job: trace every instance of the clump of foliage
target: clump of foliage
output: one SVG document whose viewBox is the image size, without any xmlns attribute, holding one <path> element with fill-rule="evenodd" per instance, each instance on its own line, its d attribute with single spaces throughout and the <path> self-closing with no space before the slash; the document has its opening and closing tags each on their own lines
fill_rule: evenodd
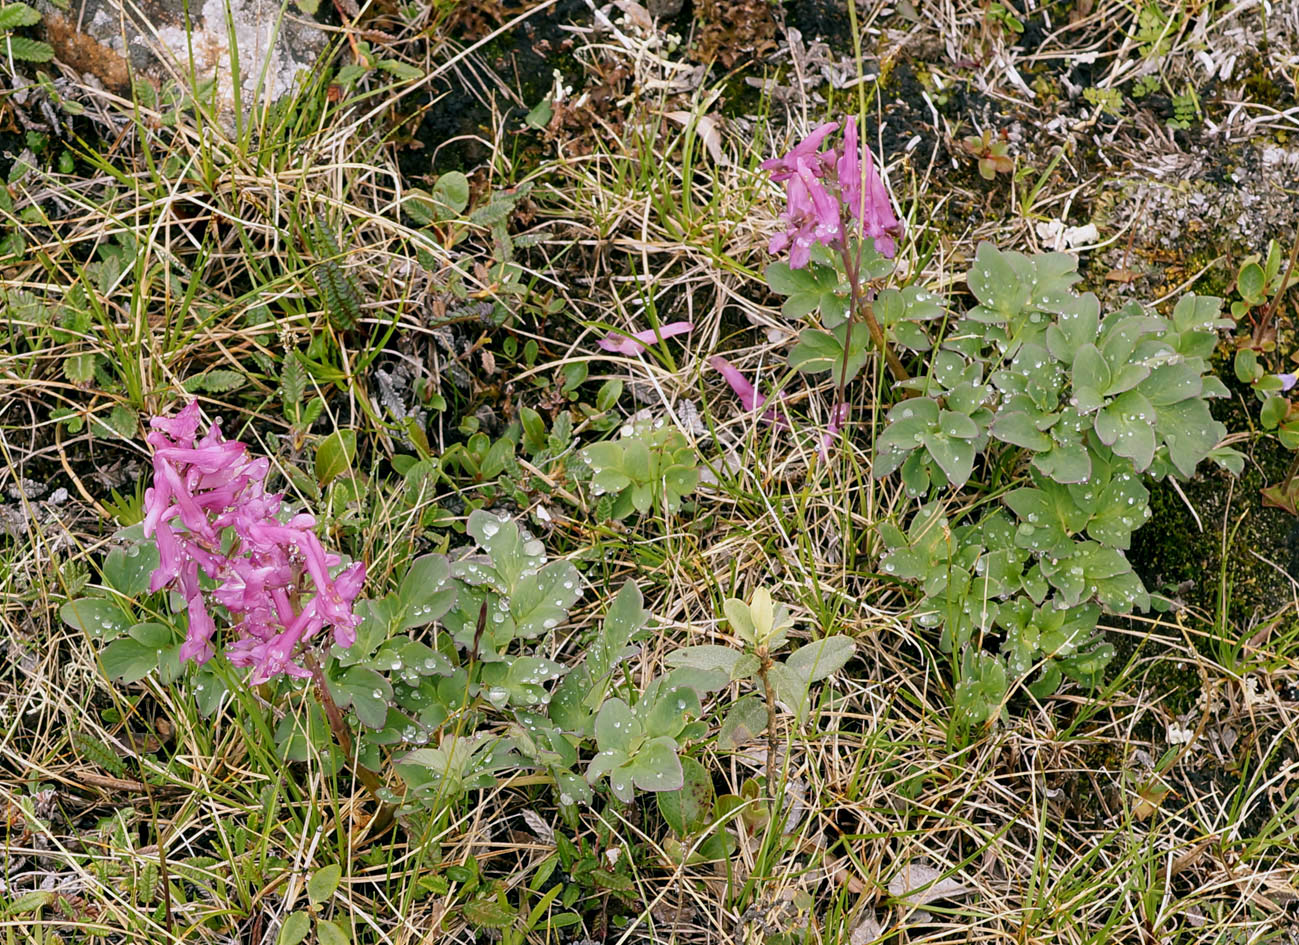
<svg viewBox="0 0 1299 945">
<path fill-rule="evenodd" d="M 1238 334 L 1234 370 L 1238 380 L 1251 386 L 1261 404 L 1259 420 L 1265 430 L 1273 431 L 1283 446 L 1299 454 L 1299 408 L 1288 396 L 1299 378 L 1293 371 L 1269 372 L 1263 362 L 1276 351 L 1276 324 L 1273 317 L 1282 296 L 1295 282 L 1294 269 L 1299 253 L 1299 243 L 1293 248 L 1289 261 L 1283 267 L 1281 246 L 1275 241 L 1271 241 L 1266 258 L 1253 254 L 1243 261 L 1236 278 L 1237 299 L 1231 303 L 1231 313 L 1240 326 L 1250 330 Z M 1263 490 L 1264 503 L 1299 514 L 1299 487 L 1296 483 L 1299 460 L 1298 454 L 1283 480 L 1268 486 Z"/>
<path fill-rule="evenodd" d="M 591 483 L 593 492 L 602 499 L 599 517 L 620 520 L 634 513 L 645 514 L 653 510 L 660 514 L 678 512 L 685 498 L 695 490 L 699 480 L 697 455 L 682 433 L 673 426 L 643 422 L 637 424 L 622 438 L 590 444 L 582 453 L 593 472 Z"/>
<path fill-rule="evenodd" d="M 1150 606 L 1150 597 L 1125 556 L 1132 532 L 1151 516 L 1145 480 L 1189 477 L 1206 457 L 1238 468 L 1239 456 L 1217 446 L 1226 429 L 1210 415 L 1208 400 L 1227 393 L 1208 365 L 1220 330 L 1233 324 L 1219 317 L 1220 299 L 1186 295 L 1165 318 L 1132 303 L 1103 316 L 1094 294 L 1075 294 L 1076 258 L 1059 252 L 1030 257 L 981 244 L 966 281 L 978 304 L 951 322 L 936 343 L 926 372 L 903 384 L 911 396 L 892 407 L 875 446 L 874 475 L 899 474 L 906 493 L 924 503 L 905 528 L 886 523 L 880 529 L 888 550 L 879 566 L 885 574 L 921 586 L 918 621 L 942 629 L 940 643 L 956 665 L 955 707 L 966 725 L 995 720 L 1019 681 L 1035 676 L 1027 688 L 1038 698 L 1054 692 L 1064 677 L 1094 684 L 1113 652 L 1094 632 L 1101 613 L 1125 613 Z"/>
</svg>

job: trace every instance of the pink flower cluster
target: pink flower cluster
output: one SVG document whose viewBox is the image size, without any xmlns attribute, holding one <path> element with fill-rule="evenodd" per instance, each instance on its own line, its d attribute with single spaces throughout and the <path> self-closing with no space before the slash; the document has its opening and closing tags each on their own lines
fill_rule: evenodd
<svg viewBox="0 0 1299 945">
<path fill-rule="evenodd" d="M 770 240 L 769 251 L 776 255 L 790 248 L 790 268 L 799 269 L 807 265 L 813 244 L 819 244 L 838 249 L 844 246 L 846 218 L 859 226 L 862 237 L 873 237 L 876 251 L 891 258 L 896 250 L 895 237 L 901 230 L 886 189 L 875 167 L 871 150 L 860 146 L 855 118 L 850 117 L 845 121 L 842 149 L 819 150 L 823 143 L 840 126 L 835 122 L 823 123 L 785 156 L 764 162 L 761 166 L 771 172 L 772 180 L 786 185 L 787 207 L 782 216 L 789 228 Z"/>
<path fill-rule="evenodd" d="M 214 655 L 215 622 L 208 608 L 210 598 L 235 619 L 236 640 L 224 649 L 232 664 L 253 668 L 251 683 L 262 683 L 281 673 L 302 678 L 311 674 L 296 662 L 298 647 L 328 625 L 338 646 L 348 647 L 355 641 L 358 619 L 352 605 L 365 579 L 365 564 L 357 561 L 332 578 L 328 570 L 341 562 L 337 555 L 326 553 L 314 532 L 315 518 L 301 513 L 282 523 L 278 517 L 282 496 L 264 491 L 270 462 L 264 457 L 250 458 L 245 444 L 224 440 L 217 422 L 198 440 L 199 410 L 195 400 L 173 417 L 153 417 L 148 441 L 153 448 L 154 485 L 145 492 L 144 534 L 155 537 L 161 561 L 151 577 L 151 592 L 173 585 L 186 601 L 189 623 L 180 658 L 203 663 Z M 217 585 L 205 592 L 200 582 L 200 571 Z"/>
</svg>

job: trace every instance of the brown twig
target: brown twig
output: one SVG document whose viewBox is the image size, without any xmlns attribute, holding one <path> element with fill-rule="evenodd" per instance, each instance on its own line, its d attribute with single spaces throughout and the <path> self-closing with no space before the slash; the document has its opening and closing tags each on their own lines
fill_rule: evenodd
<svg viewBox="0 0 1299 945">
<path fill-rule="evenodd" d="M 777 749 L 776 740 L 777 714 L 775 693 L 769 677 L 769 671 L 773 663 L 765 645 L 759 648 L 757 654 L 761 662 L 758 672 L 764 688 L 767 717 L 767 785 L 774 799 L 774 789 Z"/>
<path fill-rule="evenodd" d="M 342 713 L 329 690 L 319 663 L 314 653 L 307 651 L 305 659 L 306 667 L 311 673 L 316 693 L 336 741 L 346 756 L 351 760 L 353 753 L 353 743 L 350 730 Z M 392 823 L 395 806 L 383 800 L 380 793 L 383 786 L 378 776 L 358 762 L 353 764 L 353 771 L 380 808 L 371 821 L 371 833 L 380 833 Z"/>
</svg>

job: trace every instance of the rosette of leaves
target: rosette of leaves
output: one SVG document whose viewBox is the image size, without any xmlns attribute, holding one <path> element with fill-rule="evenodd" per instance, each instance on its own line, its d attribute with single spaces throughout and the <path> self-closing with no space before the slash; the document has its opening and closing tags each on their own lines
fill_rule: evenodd
<svg viewBox="0 0 1299 945">
<path fill-rule="evenodd" d="M 581 454 L 592 471 L 591 483 L 594 492 L 602 497 L 598 510 L 599 515 L 621 520 L 635 512 L 645 514 L 653 509 L 659 514 L 676 513 L 680 508 L 684 499 L 695 491 L 699 481 L 698 456 L 683 434 L 673 426 L 642 423 L 622 438 L 591 444 Z"/>
<path fill-rule="evenodd" d="M 956 655 L 959 714 L 970 723 L 996 717 L 1008 691 L 1036 667 L 1033 695 L 1048 695 L 1065 676 L 1083 682 L 1095 679 L 1110 653 L 1094 641 L 1095 619 L 1058 621 L 1054 613 L 1125 613 L 1149 606 L 1149 597 L 1125 556 L 1132 534 L 1151 514 L 1143 478 L 1188 477 L 1210 456 L 1230 469 L 1240 460 L 1234 451 L 1216 449 L 1226 430 L 1210 413 L 1208 400 L 1227 393 L 1208 365 L 1220 329 L 1231 323 L 1219 317 L 1220 300 L 1187 294 L 1166 318 L 1131 304 L 1103 317 L 1097 297 L 1072 291 L 1077 278 L 1075 257 L 1056 253 L 1034 257 L 1001 252 L 984 242 L 966 281 L 978 303 L 954 322 L 931 356 L 928 371 L 906 383 L 918 395 L 894 405 L 876 442 L 874 474 L 883 477 L 898 470 L 907 493 L 932 500 L 915 515 L 906 532 L 890 524 L 880 529 L 889 549 L 880 566 L 885 574 L 921 585 L 924 599 L 917 619 L 942 629 L 941 646 Z M 999 508 L 976 502 L 952 522 L 942 513 L 942 496 L 974 479 L 976 472 L 999 488 Z M 997 654 L 967 655 L 999 631 L 1005 634 Z"/>
<path fill-rule="evenodd" d="M 684 647 L 667 655 L 668 664 L 676 667 L 723 673 L 728 681 L 743 681 L 758 685 L 764 677 L 770 681 L 775 699 L 793 714 L 796 726 L 802 726 L 808 717 L 810 685 L 826 678 L 843 667 L 854 652 L 855 643 L 845 635 L 834 635 L 805 644 L 779 660 L 774 655 L 786 646 L 793 620 L 784 604 L 774 603 L 768 591 L 758 587 L 749 603 L 737 598 L 726 599 L 724 609 L 728 622 L 742 646 L 738 647 L 709 644 Z M 720 727 L 719 746 L 733 749 L 761 735 L 766 727 L 767 721 L 758 695 L 748 695 L 736 701 Z"/>
</svg>

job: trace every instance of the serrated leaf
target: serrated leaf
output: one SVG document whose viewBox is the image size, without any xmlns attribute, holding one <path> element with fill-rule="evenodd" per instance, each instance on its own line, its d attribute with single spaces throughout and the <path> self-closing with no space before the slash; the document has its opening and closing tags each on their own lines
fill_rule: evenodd
<svg viewBox="0 0 1299 945">
<path fill-rule="evenodd" d="M 472 925 L 480 929 L 505 929 L 513 925 L 518 918 L 516 913 L 493 900 L 482 899 L 466 903 L 462 908 L 462 913 L 465 919 Z"/>
<path fill-rule="evenodd" d="M 51 61 L 54 57 L 53 47 L 48 43 L 24 37 L 9 35 L 4 35 L 0 44 L 0 48 L 15 60 L 34 63 L 45 63 Z"/>
<path fill-rule="evenodd" d="M 41 19 L 41 13 L 25 3 L 11 3 L 0 6 L 0 30 L 11 30 L 16 28 L 33 26 L 39 23 Z"/>
<path fill-rule="evenodd" d="M 225 393 L 240 388 L 246 381 L 246 377 L 242 372 L 231 370 L 211 370 L 202 376 L 202 383 L 203 389 L 210 393 Z"/>
</svg>

